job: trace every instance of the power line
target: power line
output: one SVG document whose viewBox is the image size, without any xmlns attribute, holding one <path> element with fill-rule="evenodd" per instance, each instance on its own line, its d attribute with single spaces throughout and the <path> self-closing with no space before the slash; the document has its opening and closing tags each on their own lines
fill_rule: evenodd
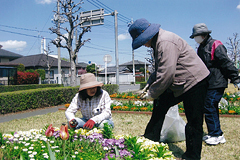
<svg viewBox="0 0 240 160">
<path fill-rule="evenodd" d="M 42 31 L 30 29 L 17 27 L 5 25 L 1 25 L 0 23 L 0 26 L 3 26 L 4 27 L 17 29 L 29 31 L 42 32 L 49 33 L 51 32 L 46 31 Z"/>
</svg>

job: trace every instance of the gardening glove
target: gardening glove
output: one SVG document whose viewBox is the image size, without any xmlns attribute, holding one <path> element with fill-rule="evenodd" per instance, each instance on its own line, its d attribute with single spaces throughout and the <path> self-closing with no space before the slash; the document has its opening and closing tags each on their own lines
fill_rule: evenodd
<svg viewBox="0 0 240 160">
<path fill-rule="evenodd" d="M 94 127 L 95 123 L 93 120 L 89 119 L 83 126 L 83 128 L 90 129 L 92 129 Z"/>
<path fill-rule="evenodd" d="M 73 128 L 75 128 L 78 124 L 78 122 L 74 119 L 73 119 L 69 121 L 69 126 Z"/>
<path fill-rule="evenodd" d="M 143 97 L 147 94 L 147 90 L 149 86 L 149 84 L 147 84 L 144 88 L 139 95 L 140 99 L 145 99 Z"/>
<path fill-rule="evenodd" d="M 148 94 L 148 90 L 146 93 L 142 98 L 142 99 L 146 99 L 153 100 L 153 98 Z"/>
</svg>

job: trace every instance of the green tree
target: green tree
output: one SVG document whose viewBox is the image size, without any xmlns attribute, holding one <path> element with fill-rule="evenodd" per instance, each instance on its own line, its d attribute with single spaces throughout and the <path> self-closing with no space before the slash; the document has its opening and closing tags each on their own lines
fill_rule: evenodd
<svg viewBox="0 0 240 160">
<path fill-rule="evenodd" d="M 95 68 L 95 64 L 91 64 L 90 66 L 89 64 L 86 68 L 86 71 L 89 73 L 96 73 Z"/>
<path fill-rule="evenodd" d="M 25 70 L 25 66 L 24 65 L 20 63 L 17 68 L 17 72 L 18 71 L 24 72 Z"/>
<path fill-rule="evenodd" d="M 45 80 L 45 70 L 41 69 L 38 69 L 36 70 L 39 75 L 40 78 L 41 76 L 41 80 Z"/>
</svg>

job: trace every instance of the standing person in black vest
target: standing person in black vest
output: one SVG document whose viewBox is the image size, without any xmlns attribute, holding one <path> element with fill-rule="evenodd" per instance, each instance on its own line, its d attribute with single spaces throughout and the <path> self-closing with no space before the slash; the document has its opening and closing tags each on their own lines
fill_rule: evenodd
<svg viewBox="0 0 240 160">
<path fill-rule="evenodd" d="M 186 152 L 182 155 L 182 159 L 193 160 L 201 159 L 202 140 L 203 132 L 203 116 L 204 102 L 207 90 L 207 82 L 206 78 L 209 74 L 208 69 L 197 55 L 193 48 L 187 44 L 187 42 L 177 35 L 161 28 L 159 24 L 152 24 L 143 18 L 137 20 L 130 26 L 129 31 L 132 38 L 132 48 L 136 49 L 142 46 L 150 47 L 154 50 L 155 68 L 155 72 L 151 74 L 148 82 L 149 89 L 145 97 L 154 99 L 154 104 L 152 116 L 145 130 L 144 137 L 145 137 L 151 140 L 159 142 L 160 138 L 160 135 L 165 116 L 170 107 L 183 101 L 187 122 L 185 129 L 186 141 Z"/>
<path fill-rule="evenodd" d="M 216 145 L 221 143 L 225 143 L 226 141 L 220 126 L 219 115 L 219 110 L 218 105 L 223 95 L 224 91 L 228 86 L 228 79 L 230 79 L 233 84 L 238 86 L 239 82 L 240 82 L 238 70 L 234 65 L 227 55 L 227 51 L 224 45 L 218 40 L 213 39 L 210 35 L 211 32 L 203 22 L 198 24 L 194 25 L 190 38 L 195 40 L 199 44 L 200 44 L 198 48 L 197 53 L 209 70 L 210 74 L 208 78 L 209 85 L 205 102 L 204 111 L 206 125 L 207 123 L 208 134 L 203 137 L 203 139 L 207 144 L 212 145 Z"/>
</svg>

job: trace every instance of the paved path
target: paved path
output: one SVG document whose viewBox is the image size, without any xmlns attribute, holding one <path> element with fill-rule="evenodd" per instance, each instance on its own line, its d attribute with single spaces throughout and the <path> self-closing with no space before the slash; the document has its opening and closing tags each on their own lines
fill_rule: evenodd
<svg viewBox="0 0 240 160">
<path fill-rule="evenodd" d="M 41 115 L 54 112 L 58 111 L 59 108 L 63 108 L 64 106 L 65 105 L 61 105 L 59 106 L 49 107 L 41 109 L 29 110 L 21 112 L 14 113 L 3 115 L 0 116 L 0 123 L 6 122 L 16 119 L 21 119 L 33 116 L 40 115 Z"/>
<path fill-rule="evenodd" d="M 129 85 L 125 84 L 127 85 L 120 84 L 119 87 L 119 91 L 120 93 L 125 92 L 136 91 L 140 90 L 140 84 L 134 84 L 136 85 L 133 84 Z"/>
</svg>

